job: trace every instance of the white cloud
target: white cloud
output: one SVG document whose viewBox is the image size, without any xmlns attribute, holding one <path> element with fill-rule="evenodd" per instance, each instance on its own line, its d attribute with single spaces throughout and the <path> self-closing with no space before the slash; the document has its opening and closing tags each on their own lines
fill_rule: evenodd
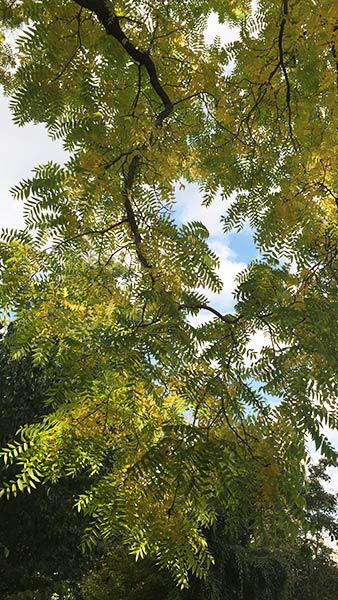
<svg viewBox="0 0 338 600">
<path fill-rule="evenodd" d="M 257 330 L 251 337 L 249 342 L 248 345 L 248 349 L 249 349 L 259 354 L 262 350 L 264 346 L 271 346 L 271 341 L 270 337 L 265 331 L 261 330 Z"/>
<path fill-rule="evenodd" d="M 222 200 L 220 194 L 217 194 L 211 205 L 207 207 L 202 204 L 202 195 L 196 185 L 191 185 L 187 184 L 184 191 L 177 191 L 176 214 L 178 222 L 186 223 L 192 221 L 201 221 L 208 229 L 210 236 L 208 240 L 208 244 L 211 249 L 220 259 L 220 265 L 218 270 L 218 274 L 223 283 L 223 288 L 220 293 L 216 293 L 204 288 L 200 290 L 208 299 L 209 304 L 223 313 L 232 311 L 234 307 L 234 299 L 233 295 L 236 285 L 235 281 L 238 273 L 246 267 L 246 263 L 238 259 L 234 251 L 229 247 L 228 238 L 223 232 L 222 227 L 221 217 L 226 214 L 228 207 L 233 202 L 234 196 L 230 197 L 227 201 Z M 197 325 L 208 321 L 214 317 L 205 311 L 201 311 L 198 315 L 189 319 L 192 324 Z"/>
<path fill-rule="evenodd" d="M 212 314 L 210 312 L 203 310 L 202 310 L 196 315 L 189 315 L 187 316 L 187 320 L 193 327 L 197 327 L 210 321 L 214 318 Z"/>
<path fill-rule="evenodd" d="M 329 492 L 334 493 L 338 493 L 338 468 L 336 467 L 329 467 L 327 470 L 327 474 L 329 475 L 330 479 L 326 484 L 325 482 L 325 487 Z M 338 446 L 336 443 L 335 447 L 337 450 Z M 330 440 L 330 435 L 329 438 Z"/>
<path fill-rule="evenodd" d="M 240 26 L 234 26 L 227 23 L 220 23 L 216 12 L 213 12 L 209 15 L 206 28 L 204 32 L 204 37 L 206 44 L 210 44 L 214 42 L 217 35 L 219 37 L 222 45 L 226 45 L 240 39 Z M 259 16 L 258 5 L 258 0 L 251 0 L 251 19 L 250 17 L 251 26 L 255 25 L 253 33 L 253 37 L 257 37 L 259 33 L 260 25 L 258 17 Z"/>
<path fill-rule="evenodd" d="M 1 134 L 0 143 L 0 162 L 1 166 L 0 179 L 0 227 L 18 228 L 23 227 L 23 206 L 21 202 L 13 200 L 9 189 L 19 183 L 21 179 L 30 177 L 32 169 L 38 165 L 53 160 L 64 164 L 67 156 L 60 142 L 53 141 L 49 138 L 43 125 L 30 124 L 20 127 L 14 125 L 8 105 L 8 100 L 0 96 L 0 112 Z"/>
<path fill-rule="evenodd" d="M 216 37 L 218 35 L 223 45 L 236 41 L 239 38 L 240 32 L 240 27 L 232 26 L 226 23 L 220 23 L 218 17 L 217 13 L 211 13 L 209 16 L 206 29 L 204 33 L 205 42 L 209 44 L 213 43 Z"/>
<path fill-rule="evenodd" d="M 220 259 L 220 265 L 218 270 L 218 274 L 223 282 L 223 289 L 219 294 L 208 291 L 207 294 L 210 301 L 213 306 L 225 312 L 233 310 L 234 300 L 233 294 L 236 287 L 236 277 L 247 265 L 245 262 L 236 260 L 236 255 L 227 244 L 226 239 L 224 235 L 224 240 L 215 239 L 211 239 L 209 243 L 210 247 Z"/>
<path fill-rule="evenodd" d="M 217 255 L 220 259 L 220 265 L 217 271 L 220 278 L 223 284 L 223 288 L 221 292 L 217 293 L 205 288 L 201 288 L 198 290 L 204 294 L 208 300 L 209 305 L 224 314 L 234 310 L 234 293 L 236 286 L 236 276 L 248 265 L 244 262 L 239 262 L 231 259 L 236 256 L 227 245 L 217 240 L 212 240 L 208 243 L 211 248 Z M 214 316 L 209 311 L 201 310 L 198 315 L 189 317 L 189 322 L 194 326 L 210 321 Z"/>
<path fill-rule="evenodd" d="M 3 198 L 3 191 L 0 183 L 0 229 L 4 228 L 15 229 L 22 229 L 24 226 L 23 212 L 23 208 L 22 204 L 13 200 L 7 197 Z"/>
<path fill-rule="evenodd" d="M 179 220 L 183 222 L 196 221 L 201 221 L 207 227 L 211 237 L 223 234 L 223 230 L 221 217 L 225 215 L 235 196 L 233 196 L 226 200 L 222 200 L 221 195 L 218 193 L 212 203 L 208 206 L 202 205 L 202 195 L 196 185 L 186 184 L 185 191 L 177 194 L 176 214 Z"/>
</svg>

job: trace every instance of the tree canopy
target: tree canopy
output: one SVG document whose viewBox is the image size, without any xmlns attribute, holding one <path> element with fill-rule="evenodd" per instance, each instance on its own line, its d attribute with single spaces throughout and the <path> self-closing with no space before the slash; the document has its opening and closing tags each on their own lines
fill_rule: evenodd
<svg viewBox="0 0 338 600">
<path fill-rule="evenodd" d="M 4 464 L 16 463 L 20 470 L 5 480 L 2 493 L 7 496 L 84 472 L 96 480 L 77 500 L 77 507 L 92 519 L 85 542 L 120 539 L 137 558 L 149 554 L 172 571 L 181 587 L 187 585 L 189 570 L 201 577 L 214 561 L 204 533 L 225 510 L 229 533 L 241 524 L 251 530 L 259 545 L 290 539 L 303 506 L 305 439 L 310 436 L 331 463 L 336 459 L 333 448 L 322 433 L 322 425 L 337 426 L 337 367 L 336 298 L 337 208 L 335 160 L 334 103 L 337 90 L 336 17 L 332 0 L 262 0 L 254 16 L 246 0 L 136 1 L 84 0 L 0 1 L 2 35 L 0 78 L 18 126 L 30 121 L 43 123 L 53 139 L 61 139 L 70 156 L 65 166 L 52 163 L 37 166 L 31 178 L 18 183 L 12 194 L 24 202 L 25 230 L 2 232 L 0 252 L 1 279 L 0 296 L 4 324 L 15 315 L 15 328 L 7 335 L 14 360 L 32 354 L 34 364 L 61 373 L 43 398 L 50 410 L 37 422 L 20 427 L 17 439 L 3 449 Z M 188 182 L 198 183 L 208 207 L 218 194 L 225 200 L 235 197 L 222 220 L 225 233 L 251 223 L 261 255 L 239 276 L 234 313 L 226 314 L 211 306 L 201 288 L 221 291 L 217 258 L 207 245 L 208 231 L 202 222 L 178 225 L 174 217 L 175 188 Z M 205 43 L 204 31 L 209 13 L 240 27 L 240 39 L 232 44 Z M 247 349 L 250 336 L 259 329 L 268 332 L 270 343 L 256 356 Z M 189 317 L 204 309 L 213 315 L 211 322 L 195 327 Z M 279 398 L 271 407 L 265 394 Z M 9 41 L 9 31 L 15 31 L 15 43 Z"/>
<path fill-rule="evenodd" d="M 71 510 L 71 496 L 93 482 L 83 474 L 75 480 L 67 478 L 52 486 L 41 486 L 31 494 L 21 494 L 10 502 L 2 502 L 0 532 L 1 547 L 0 558 L 0 593 L 3 600 L 186 600 L 219 600 L 225 597 L 234 600 L 323 600 L 336 600 L 338 569 L 331 559 L 326 536 L 337 537 L 337 498 L 322 487 L 322 481 L 330 481 L 326 472 L 326 460 L 311 466 L 306 480 L 304 517 L 297 522 L 299 529 L 294 541 L 285 548 L 282 539 L 280 546 L 274 549 L 258 546 L 252 532 L 241 525 L 231 534 L 227 527 L 228 515 L 219 513 L 215 522 L 204 533 L 215 561 L 204 580 L 189 574 L 189 590 L 179 591 L 169 573 L 156 565 L 155 561 L 149 558 L 136 562 L 119 538 L 113 544 L 101 542 L 94 553 L 80 553 L 80 539 L 87 522 L 81 515 Z M 6 337 L 0 344 L 0 424 L 2 445 L 9 441 L 21 423 L 35 421 L 49 410 L 42 401 L 46 391 L 60 374 L 58 368 L 46 371 L 45 367 L 33 367 L 29 354 L 18 361 L 11 358 Z M 5 465 L 1 466 L 1 476 L 5 474 Z M 12 475 L 16 467 L 12 465 Z"/>
</svg>

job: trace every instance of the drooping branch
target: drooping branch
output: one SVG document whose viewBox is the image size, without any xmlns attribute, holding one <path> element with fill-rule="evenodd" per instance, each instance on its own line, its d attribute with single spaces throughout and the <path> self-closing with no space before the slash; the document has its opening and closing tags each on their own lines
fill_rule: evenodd
<svg viewBox="0 0 338 600">
<path fill-rule="evenodd" d="M 79 5 L 93 12 L 104 27 L 107 34 L 113 37 L 119 42 L 130 57 L 137 63 L 145 68 L 148 74 L 150 83 L 163 105 L 163 109 L 157 117 L 156 122 L 159 126 L 163 123 L 164 119 L 170 115 L 173 109 L 174 105 L 170 99 L 159 79 L 155 65 L 152 59 L 148 53 L 140 50 L 131 42 L 122 29 L 120 25 L 120 21 L 119 17 L 115 15 L 107 5 L 106 0 L 73 0 Z"/>
</svg>

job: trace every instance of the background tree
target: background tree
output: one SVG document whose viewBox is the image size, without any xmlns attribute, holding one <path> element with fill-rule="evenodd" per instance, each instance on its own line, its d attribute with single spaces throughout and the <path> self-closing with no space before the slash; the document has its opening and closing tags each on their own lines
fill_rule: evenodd
<svg viewBox="0 0 338 600">
<path fill-rule="evenodd" d="M 86 522 L 82 516 L 72 510 L 74 492 L 78 494 L 88 480 L 79 477 L 76 482 L 69 479 L 58 483 L 58 487 L 52 486 L 32 490 L 32 494 L 20 494 L 10 502 L 2 501 L 1 508 L 0 541 L 1 545 L 0 562 L 0 596 L 6 600 L 28 600 L 32 597 L 36 600 L 49 600 L 53 592 L 67 590 L 70 584 L 74 588 L 89 566 L 89 558 L 85 557 L 81 551 L 81 541 Z M 45 403 L 45 397 L 48 389 L 58 376 L 57 368 L 49 369 L 33 365 L 30 356 L 25 356 L 19 361 L 12 361 L 7 343 L 1 340 L 0 347 L 0 437 L 2 445 L 8 443 L 22 424 L 36 421 L 49 410 Z M 7 474 L 3 464 L 1 470 L 1 479 Z"/>
<path fill-rule="evenodd" d="M 337 549 L 331 548 L 338 542 L 338 523 L 337 518 L 338 496 L 324 489 L 323 481 L 327 485 L 330 479 L 326 471 L 327 465 L 325 460 L 321 460 L 317 465 L 311 465 L 309 471 L 308 491 L 306 497 L 306 512 L 307 532 L 298 538 L 296 547 L 291 555 L 293 563 L 292 567 L 293 583 L 291 597 L 295 599 L 306 600 L 316 600 L 322 598 L 330 600 L 336 596 L 338 585 Z"/>
</svg>

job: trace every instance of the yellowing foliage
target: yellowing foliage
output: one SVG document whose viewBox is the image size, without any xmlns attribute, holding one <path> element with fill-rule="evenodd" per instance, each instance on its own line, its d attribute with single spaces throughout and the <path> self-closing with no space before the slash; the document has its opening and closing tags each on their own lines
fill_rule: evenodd
<svg viewBox="0 0 338 600">
<path fill-rule="evenodd" d="M 48 393 L 48 415 L 39 423 L 22 428 L 17 441 L 2 452 L 6 462 L 19 462 L 18 479 L 4 482 L 4 495 L 86 470 L 93 476 L 93 486 L 77 500 L 77 505 L 94 519 L 86 542 L 121 537 L 137 558 L 149 554 L 173 570 L 181 587 L 187 585 L 189 569 L 202 576 L 213 561 L 202 533 L 222 511 L 230 529 L 248 525 L 258 543 L 290 535 L 301 510 L 306 436 L 310 435 L 333 463 L 335 453 L 321 431 L 322 424 L 336 426 L 336 331 L 337 182 L 334 117 L 337 82 L 336 16 L 331 0 L 262 0 L 255 15 L 250 14 L 250 2 L 242 0 L 141 1 L 124 0 L 4 1 L 0 3 L 1 42 L 0 77 L 18 126 L 31 121 L 43 123 L 53 139 L 61 139 L 71 158 L 64 167 L 53 163 L 37 166 L 31 178 L 16 185 L 12 194 L 24 203 L 26 226 L 24 232 L 3 231 L 0 249 L 0 295 L 5 323 L 15 317 L 6 337 L 15 357 L 32 354 L 34 362 L 56 370 L 55 386 Z M 235 312 L 227 315 L 210 305 L 200 288 L 221 291 L 217 258 L 207 244 L 208 230 L 202 222 L 178 225 L 173 214 L 176 187 L 187 181 L 199 184 L 207 207 L 219 193 L 222 199 L 235 198 L 223 219 L 224 231 L 238 230 L 249 221 L 261 256 L 239 276 Z M 204 29 L 212 11 L 223 22 L 240 27 L 240 38 L 232 44 L 205 44 Z M 258 356 L 248 350 L 249 339 L 256 331 L 263 331 L 270 341 Z M 194 327 L 188 317 L 207 310 L 214 319 Z M 4 41 L 9 30 L 15 31 L 16 41 L 13 50 Z"/>
</svg>

